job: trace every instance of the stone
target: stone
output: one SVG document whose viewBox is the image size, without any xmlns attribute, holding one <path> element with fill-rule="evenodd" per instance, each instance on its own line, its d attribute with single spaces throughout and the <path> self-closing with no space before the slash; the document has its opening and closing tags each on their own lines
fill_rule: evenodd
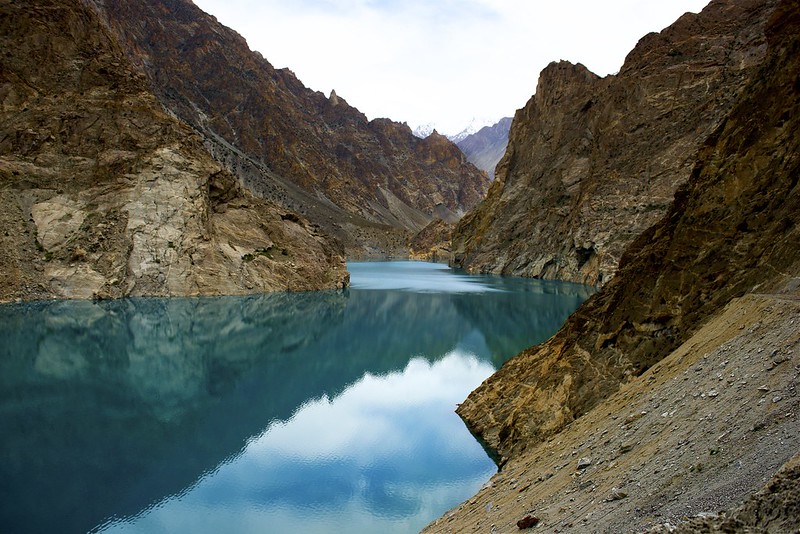
<svg viewBox="0 0 800 534">
<path fill-rule="evenodd" d="M 616 488 L 612 488 L 612 490 L 607 500 L 610 501 L 614 501 L 621 500 L 627 497 L 627 493 L 623 491 Z"/>
<path fill-rule="evenodd" d="M 517 521 L 517 525 L 518 529 L 522 530 L 531 528 L 537 525 L 540 521 L 540 519 L 532 515 L 527 515 L 521 519 Z"/>
<path fill-rule="evenodd" d="M 583 470 L 587 468 L 592 465 L 592 459 L 590 458 L 583 457 L 578 460 L 577 465 L 577 469 L 579 470 Z"/>
</svg>

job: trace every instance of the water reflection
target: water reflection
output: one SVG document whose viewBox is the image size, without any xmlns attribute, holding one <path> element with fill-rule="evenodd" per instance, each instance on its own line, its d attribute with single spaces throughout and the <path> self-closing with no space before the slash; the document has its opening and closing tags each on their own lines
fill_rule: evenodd
<svg viewBox="0 0 800 534">
<path fill-rule="evenodd" d="M 136 299 L 120 301 L 43 303 L 0 306 L 0 494 L 0 531 L 85 532 L 99 527 L 117 531 L 261 531 L 308 530 L 413 531 L 471 493 L 493 467 L 451 411 L 462 398 L 508 356 L 552 333 L 587 294 L 579 285 L 558 296 L 547 283 L 537 290 L 502 287 L 515 281 L 483 281 L 492 291 L 441 291 L 437 292 L 419 292 L 407 283 L 404 290 L 354 289 L 346 293 L 322 293 L 210 299 Z"/>
<path fill-rule="evenodd" d="M 107 532 L 154 532 L 170 530 L 171 525 L 179 524 L 188 531 L 262 532 L 267 524 L 272 532 L 318 531 L 323 532 L 412 532 L 420 529 L 429 519 L 465 497 L 464 491 L 475 491 L 495 469 L 475 440 L 463 439 L 464 427 L 452 414 L 453 405 L 492 371 L 491 366 L 465 354 L 453 353 L 432 364 L 424 359 L 412 359 L 404 370 L 381 376 L 367 374 L 332 400 L 325 396 L 308 401 L 287 421 L 276 421 L 260 436 L 252 440 L 240 456 L 197 483 L 191 490 L 131 521 L 108 527 Z"/>
</svg>

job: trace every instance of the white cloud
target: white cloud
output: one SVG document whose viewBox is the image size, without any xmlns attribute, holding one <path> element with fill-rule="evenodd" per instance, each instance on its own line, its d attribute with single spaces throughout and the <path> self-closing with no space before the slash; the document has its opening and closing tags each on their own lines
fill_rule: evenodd
<svg viewBox="0 0 800 534">
<path fill-rule="evenodd" d="M 446 133 L 456 133 L 471 117 L 500 117 L 513 114 L 533 93 L 540 70 L 553 60 L 565 59 L 582 63 L 601 76 L 618 70 L 625 56 L 645 33 L 663 29 L 686 11 L 699 11 L 709 0 L 607 0 L 565 0 L 550 2 L 527 0 L 444 0 L 435 2 L 420 0 L 301 0 L 293 2 L 278 0 L 195 0 L 200 7 L 245 36 L 251 48 L 259 51 L 276 67 L 290 67 L 308 87 L 328 93 L 332 89 L 371 118 L 385 116 L 414 125 L 433 122 Z"/>
</svg>

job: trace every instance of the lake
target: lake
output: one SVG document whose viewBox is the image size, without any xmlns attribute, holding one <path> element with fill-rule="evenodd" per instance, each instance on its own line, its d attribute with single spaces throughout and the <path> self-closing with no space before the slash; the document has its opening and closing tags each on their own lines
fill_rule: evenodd
<svg viewBox="0 0 800 534">
<path fill-rule="evenodd" d="M 415 532 L 477 491 L 497 469 L 454 412 L 456 405 L 513 354 L 552 335 L 593 289 L 573 284 L 461 274 L 439 264 L 416 262 L 349 263 L 352 287 L 346 291 L 214 298 L 142 298 L 100 302 L 66 301 L 12 304 L 0 307 L 0 532 L 195 532 Z"/>
</svg>

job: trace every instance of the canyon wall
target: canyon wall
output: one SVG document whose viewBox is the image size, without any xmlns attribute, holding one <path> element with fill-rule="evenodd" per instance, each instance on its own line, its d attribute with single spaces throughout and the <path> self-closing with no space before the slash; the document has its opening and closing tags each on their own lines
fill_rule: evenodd
<svg viewBox="0 0 800 534">
<path fill-rule="evenodd" d="M 408 237 L 436 218 L 454 221 L 484 198 L 490 179 L 467 161 L 455 145 L 439 134 L 422 140 L 414 136 L 408 126 L 385 119 L 370 120 L 333 91 L 328 97 L 305 87 L 289 69 L 275 69 L 262 55 L 250 50 L 244 39 L 186 0 L 93 0 L 94 5 L 125 44 L 130 57 L 144 71 L 163 106 L 200 132 L 214 157 L 250 190 L 302 214 L 344 242 L 350 254 L 358 255 L 371 250 L 405 246 Z M 386 232 L 395 237 L 386 243 Z"/>
<path fill-rule="evenodd" d="M 582 415 L 632 377 L 636 377 L 674 350 L 731 300 L 751 292 L 777 294 L 795 298 L 800 294 L 800 136 L 800 87 L 797 76 L 800 71 L 800 18 L 792 2 L 784 2 L 771 19 L 768 60 L 751 75 L 749 84 L 737 92 L 737 100 L 691 158 L 691 175 L 678 189 L 664 217 L 633 240 L 622 256 L 617 275 L 577 310 L 553 338 L 514 357 L 484 383 L 457 409 L 472 431 L 503 458 L 548 436 Z M 736 0 L 714 3 L 715 10 L 742 3 Z M 764 1 L 762 8 L 774 12 L 774 4 Z"/>
<path fill-rule="evenodd" d="M 257 198 L 238 185 L 236 177 L 216 163 L 205 148 L 202 137 L 167 112 L 150 89 L 149 81 L 132 66 L 121 44 L 91 8 L 76 0 L 44 0 L 33 3 L 0 1 L 0 40 L 4 52 L 0 60 L 0 227 L 0 300 L 54 298 L 95 298 L 147 295 L 239 294 L 278 290 L 304 290 L 342 287 L 348 283 L 343 248 L 306 219 L 279 206 Z"/>
<path fill-rule="evenodd" d="M 662 32 L 645 35 L 627 57 L 619 73 L 601 79 L 582 66 L 562 61 L 550 64 L 541 74 L 535 94 L 515 115 L 507 149 L 495 172 L 496 178 L 485 201 L 461 220 L 453 236 L 453 264 L 471 271 L 566 280 L 601 285 L 613 277 L 624 250 L 640 234 L 664 216 L 678 187 L 691 176 L 696 151 L 724 120 L 742 90 L 762 63 L 766 47 L 763 27 L 776 2 L 755 0 L 713 0 L 700 14 L 687 13 Z"/>
</svg>

